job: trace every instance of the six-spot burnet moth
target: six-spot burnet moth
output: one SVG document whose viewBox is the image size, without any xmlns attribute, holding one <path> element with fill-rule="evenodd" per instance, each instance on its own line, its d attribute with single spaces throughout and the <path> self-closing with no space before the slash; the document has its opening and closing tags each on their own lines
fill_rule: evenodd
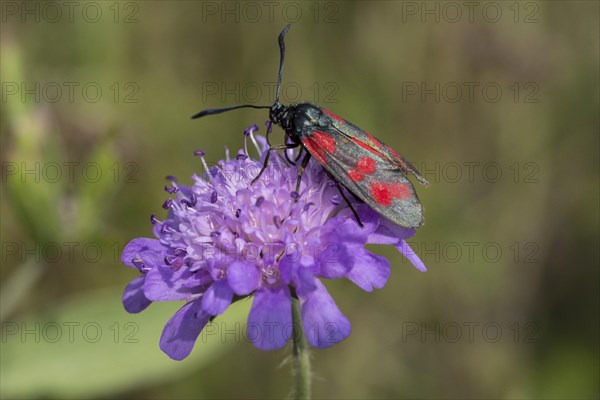
<svg viewBox="0 0 600 400">
<path fill-rule="evenodd" d="M 424 224 L 423 208 L 411 183 L 406 175 L 411 173 L 421 184 L 429 184 L 410 163 L 392 149 L 368 133 L 344 119 L 317 105 L 306 103 L 283 105 L 279 99 L 285 52 L 284 38 L 291 25 L 287 25 L 279 35 L 280 62 L 275 101 L 272 106 L 260 106 L 248 104 L 216 109 L 207 109 L 196 114 L 191 118 L 198 118 L 241 108 L 268 108 L 270 121 L 274 124 L 280 125 L 285 132 L 285 144 L 271 145 L 262 169 L 252 183 L 258 180 L 269 163 L 272 150 L 284 150 L 300 147 L 296 162 L 301 158 L 302 150 L 306 151 L 299 168 L 296 192 L 299 192 L 302 173 L 312 155 L 332 178 L 337 182 L 340 193 L 352 210 L 360 223 L 358 216 L 339 185 L 344 187 L 357 198 L 363 201 L 380 214 L 396 224 L 408 228 L 416 228 Z M 289 161 L 287 151 L 283 151 Z"/>
</svg>

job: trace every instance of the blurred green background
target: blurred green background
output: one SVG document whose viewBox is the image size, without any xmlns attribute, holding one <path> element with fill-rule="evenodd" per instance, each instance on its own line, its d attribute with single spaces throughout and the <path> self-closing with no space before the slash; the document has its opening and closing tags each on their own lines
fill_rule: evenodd
<svg viewBox="0 0 600 400">
<path fill-rule="evenodd" d="M 190 358 L 174 363 L 157 347 L 162 328 L 179 304 L 155 304 L 139 315 L 126 314 L 119 301 L 123 287 L 138 274 L 119 263 L 120 250 L 132 237 L 151 237 L 150 213 L 162 214 L 164 175 L 175 175 L 184 183 L 202 167 L 191 151 L 203 147 L 213 163 L 222 157 L 224 145 L 236 150 L 242 144 L 242 128 L 268 118 L 264 111 L 242 110 L 193 122 L 189 116 L 202 109 L 242 103 L 270 104 L 279 56 L 275 38 L 288 21 L 294 24 L 288 36 L 283 101 L 315 101 L 373 133 L 414 162 L 433 185 L 418 189 L 428 221 L 411 242 L 430 270 L 422 275 L 391 248 L 375 248 L 392 261 L 392 275 L 384 289 L 366 294 L 346 280 L 325 283 L 354 328 L 350 338 L 332 348 L 313 352 L 315 398 L 507 398 L 599 398 L 599 197 L 599 3 L 594 1 L 486 2 L 167 2 L 2 2 L 2 7 L 1 47 L 2 267 L 2 325 L 0 387 L 1 398 L 283 398 L 291 391 L 289 348 L 272 352 L 257 351 L 241 334 L 250 302 L 231 308 L 197 344 Z"/>
</svg>

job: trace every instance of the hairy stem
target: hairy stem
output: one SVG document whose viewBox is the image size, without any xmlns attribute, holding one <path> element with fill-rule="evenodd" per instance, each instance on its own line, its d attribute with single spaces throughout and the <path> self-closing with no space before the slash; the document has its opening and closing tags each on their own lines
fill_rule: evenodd
<svg viewBox="0 0 600 400">
<path fill-rule="evenodd" d="M 300 305 L 298 299 L 292 298 L 293 341 L 293 362 L 294 388 L 293 399 L 304 400 L 311 398 L 311 381 L 310 358 L 309 349 L 302 325 L 300 310 Z"/>
</svg>

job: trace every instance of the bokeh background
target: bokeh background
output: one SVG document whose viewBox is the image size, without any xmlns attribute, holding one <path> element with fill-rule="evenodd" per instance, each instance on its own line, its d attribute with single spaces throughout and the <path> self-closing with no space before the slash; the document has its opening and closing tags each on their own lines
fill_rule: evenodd
<svg viewBox="0 0 600 400">
<path fill-rule="evenodd" d="M 131 238 L 151 236 L 150 213 L 162 214 L 164 175 L 175 175 L 184 183 L 202 167 L 192 150 L 204 147 L 212 163 L 222 157 L 224 145 L 236 150 L 241 145 L 243 128 L 254 123 L 262 125 L 268 115 L 262 110 L 242 110 L 193 122 L 189 116 L 202 109 L 242 103 L 271 104 L 279 54 L 275 38 L 288 21 L 294 24 L 288 36 L 283 101 L 315 101 L 373 133 L 414 162 L 433 185 L 418 188 L 428 221 L 411 242 L 430 270 L 420 274 L 393 249 L 374 248 L 392 261 L 392 274 L 385 288 L 366 294 L 346 280 L 325 283 L 354 326 L 350 338 L 332 348 L 313 352 L 315 398 L 505 398 L 599 398 L 599 179 L 599 3 L 594 1 L 462 2 L 409 1 L 241 2 L 148 1 L 104 2 L 1 2 L 2 6 L 1 51 L 2 234 L 0 395 L 5 398 L 284 398 L 291 392 L 290 347 L 269 353 L 257 350 L 242 336 L 249 302 L 233 306 L 198 342 L 191 357 L 182 362 L 171 361 L 157 346 L 163 325 L 181 304 L 155 304 L 139 315 L 126 314 L 120 303 L 121 290 L 137 273 L 119 263 L 120 250 Z"/>
</svg>

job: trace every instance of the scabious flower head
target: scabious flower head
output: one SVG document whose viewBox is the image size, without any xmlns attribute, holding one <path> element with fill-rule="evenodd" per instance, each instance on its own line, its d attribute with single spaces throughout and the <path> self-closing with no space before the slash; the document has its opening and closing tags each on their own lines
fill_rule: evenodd
<svg viewBox="0 0 600 400">
<path fill-rule="evenodd" d="M 123 263 L 138 270 L 141 275 L 126 287 L 123 297 L 125 309 L 133 314 L 142 311 L 153 302 L 182 300 L 187 302 L 166 324 L 160 340 L 160 348 L 173 359 L 181 360 L 190 353 L 199 334 L 212 319 L 226 311 L 231 303 L 252 295 L 253 299 L 248 319 L 247 336 L 258 349 L 269 350 L 283 347 L 292 335 L 292 295 L 300 300 L 302 321 L 309 343 L 318 348 L 328 347 L 344 339 L 350 334 L 351 326 L 319 279 L 347 278 L 365 291 L 383 287 L 390 275 L 390 264 L 386 259 L 365 249 L 366 244 L 392 244 L 423 272 L 426 267 L 405 242 L 416 231 L 397 226 L 370 209 L 366 204 L 353 203 L 364 227 L 360 226 L 350 209 L 339 194 L 338 187 L 312 159 L 303 175 L 299 192 L 295 192 L 298 168 L 275 155 L 259 180 L 251 184 L 263 165 L 268 149 L 265 138 L 253 134 L 259 128 L 255 124 L 244 131 L 244 148 L 232 159 L 226 151 L 226 159 L 209 168 L 204 159 L 204 151 L 196 151 L 207 172 L 201 176 L 193 175 L 193 186 L 180 185 L 174 177 L 167 177 L 170 183 L 164 188 L 170 196 L 162 205 L 169 212 L 163 221 L 152 215 L 153 232 L 157 239 L 140 238 L 132 240 L 125 248 L 122 255 Z M 254 144 L 260 156 L 258 160 L 249 156 L 248 141 Z"/>
</svg>

